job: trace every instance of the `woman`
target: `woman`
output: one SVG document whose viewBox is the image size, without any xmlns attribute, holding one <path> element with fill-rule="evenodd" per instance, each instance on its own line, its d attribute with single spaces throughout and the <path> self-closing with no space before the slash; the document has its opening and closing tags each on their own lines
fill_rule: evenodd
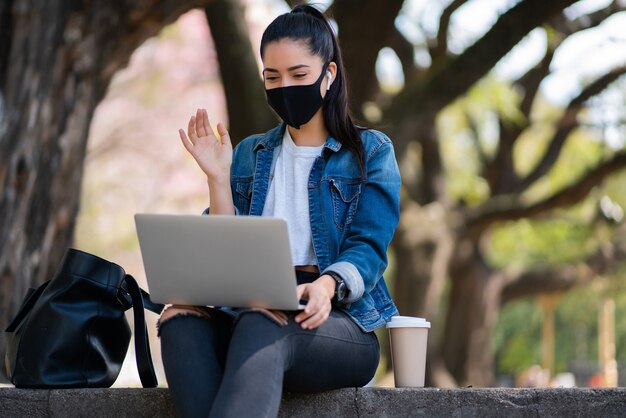
<svg viewBox="0 0 626 418">
<path fill-rule="evenodd" d="M 307 300 L 306 309 L 296 312 L 256 309 L 224 309 L 183 306 L 172 306 L 162 314 L 159 328 L 165 372 L 174 404 L 181 416 L 277 416 L 283 388 L 292 391 L 318 391 L 366 385 L 373 377 L 379 361 L 379 343 L 373 331 L 398 313 L 382 277 L 387 264 L 386 251 L 398 223 L 400 178 L 391 142 L 383 133 L 354 126 L 348 111 L 346 80 L 338 44 L 330 25 L 323 15 L 311 6 L 301 5 L 275 19 L 264 32 L 260 49 L 268 103 L 285 122 L 268 132 L 246 138 L 233 151 L 228 133 L 222 124 L 216 125 L 220 140 L 214 135 L 205 110 L 199 110 L 189 121 L 187 132 L 179 131 L 183 144 L 207 176 L 212 214 L 279 216 L 287 220 L 300 298 Z"/>
</svg>

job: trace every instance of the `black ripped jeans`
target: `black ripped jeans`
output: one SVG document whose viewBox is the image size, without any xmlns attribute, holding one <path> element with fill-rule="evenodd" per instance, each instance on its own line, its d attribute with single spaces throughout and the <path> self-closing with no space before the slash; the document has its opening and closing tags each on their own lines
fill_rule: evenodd
<svg viewBox="0 0 626 418">
<path fill-rule="evenodd" d="M 209 317 L 196 314 L 181 314 L 164 321 L 159 327 L 163 362 L 170 393 L 178 414 L 183 417 L 240 417 L 245 416 L 274 417 L 278 414 L 283 388 L 290 391 L 309 392 L 363 386 L 371 380 L 377 368 L 380 350 L 377 338 L 373 332 L 365 333 L 344 312 L 334 309 L 325 323 L 313 330 L 302 330 L 294 319 L 295 313 L 289 313 L 289 325 L 281 326 L 261 312 L 244 310 L 236 318 L 217 309 L 210 309 Z M 299 279 L 305 276 L 298 272 Z"/>
</svg>

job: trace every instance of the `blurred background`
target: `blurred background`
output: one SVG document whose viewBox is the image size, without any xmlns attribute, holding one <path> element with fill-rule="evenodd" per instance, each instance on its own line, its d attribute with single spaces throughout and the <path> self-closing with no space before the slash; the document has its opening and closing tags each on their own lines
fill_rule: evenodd
<svg viewBox="0 0 626 418">
<path fill-rule="evenodd" d="M 314 3 L 331 16 L 342 48 L 351 87 L 352 111 L 362 124 L 382 130 L 393 139 L 403 178 L 401 222 L 389 251 L 391 263 L 385 276 L 401 314 L 427 318 L 432 324 L 429 340 L 427 385 L 443 387 L 474 386 L 558 387 L 617 386 L 626 384 L 626 227 L 624 220 L 626 193 L 626 1 L 594 0 L 403 0 L 334 0 Z M 182 146 L 177 131 L 200 106 L 207 109 L 212 123 L 225 122 L 235 143 L 250 134 L 265 131 L 278 123 L 265 101 L 258 48 L 264 27 L 298 1 L 268 0 L 214 0 L 210 1 L 148 2 L 132 11 L 101 5 L 62 6 L 58 0 L 36 10 L 0 9 L 0 19 L 13 19 L 12 37 L 0 30 L 0 58 L 0 146 L 0 256 L 2 325 L 16 310 L 25 288 L 46 279 L 53 272 L 68 244 L 118 263 L 147 287 L 132 215 L 142 212 L 197 214 L 209 205 L 206 179 Z M 384 354 L 373 385 L 393 386 L 385 328 L 380 330 Z M 31 40 L 24 34 L 44 15 L 53 16 L 51 38 Z M 139 386 L 132 344 L 117 386 Z M 155 315 L 149 314 L 152 351 L 162 386 L 166 384 L 161 367 Z M 39 58 L 19 46 L 53 50 Z"/>
</svg>

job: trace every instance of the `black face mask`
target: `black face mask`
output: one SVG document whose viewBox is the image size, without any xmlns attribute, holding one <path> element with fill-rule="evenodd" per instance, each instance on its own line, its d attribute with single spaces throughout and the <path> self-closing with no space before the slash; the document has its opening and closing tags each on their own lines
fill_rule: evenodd
<svg viewBox="0 0 626 418">
<path fill-rule="evenodd" d="M 265 89 L 268 103 L 284 122 L 297 129 L 302 125 L 308 123 L 322 105 L 324 99 L 320 93 L 320 87 L 329 63 L 326 63 L 323 67 L 321 74 L 315 83 L 308 85 L 298 85 L 269 89 Z"/>
</svg>

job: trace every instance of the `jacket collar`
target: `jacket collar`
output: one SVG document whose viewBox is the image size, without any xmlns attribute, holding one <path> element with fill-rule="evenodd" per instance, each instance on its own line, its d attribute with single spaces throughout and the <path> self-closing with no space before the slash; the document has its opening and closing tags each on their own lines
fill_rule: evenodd
<svg viewBox="0 0 626 418">
<path fill-rule="evenodd" d="M 266 149 L 271 150 L 278 146 L 282 143 L 282 139 L 287 125 L 283 122 L 277 126 L 264 134 L 259 141 L 254 147 L 254 152 L 258 151 L 261 147 Z M 342 146 L 342 144 L 332 136 L 328 136 L 326 141 L 324 147 L 334 152 L 339 151 Z"/>
</svg>

